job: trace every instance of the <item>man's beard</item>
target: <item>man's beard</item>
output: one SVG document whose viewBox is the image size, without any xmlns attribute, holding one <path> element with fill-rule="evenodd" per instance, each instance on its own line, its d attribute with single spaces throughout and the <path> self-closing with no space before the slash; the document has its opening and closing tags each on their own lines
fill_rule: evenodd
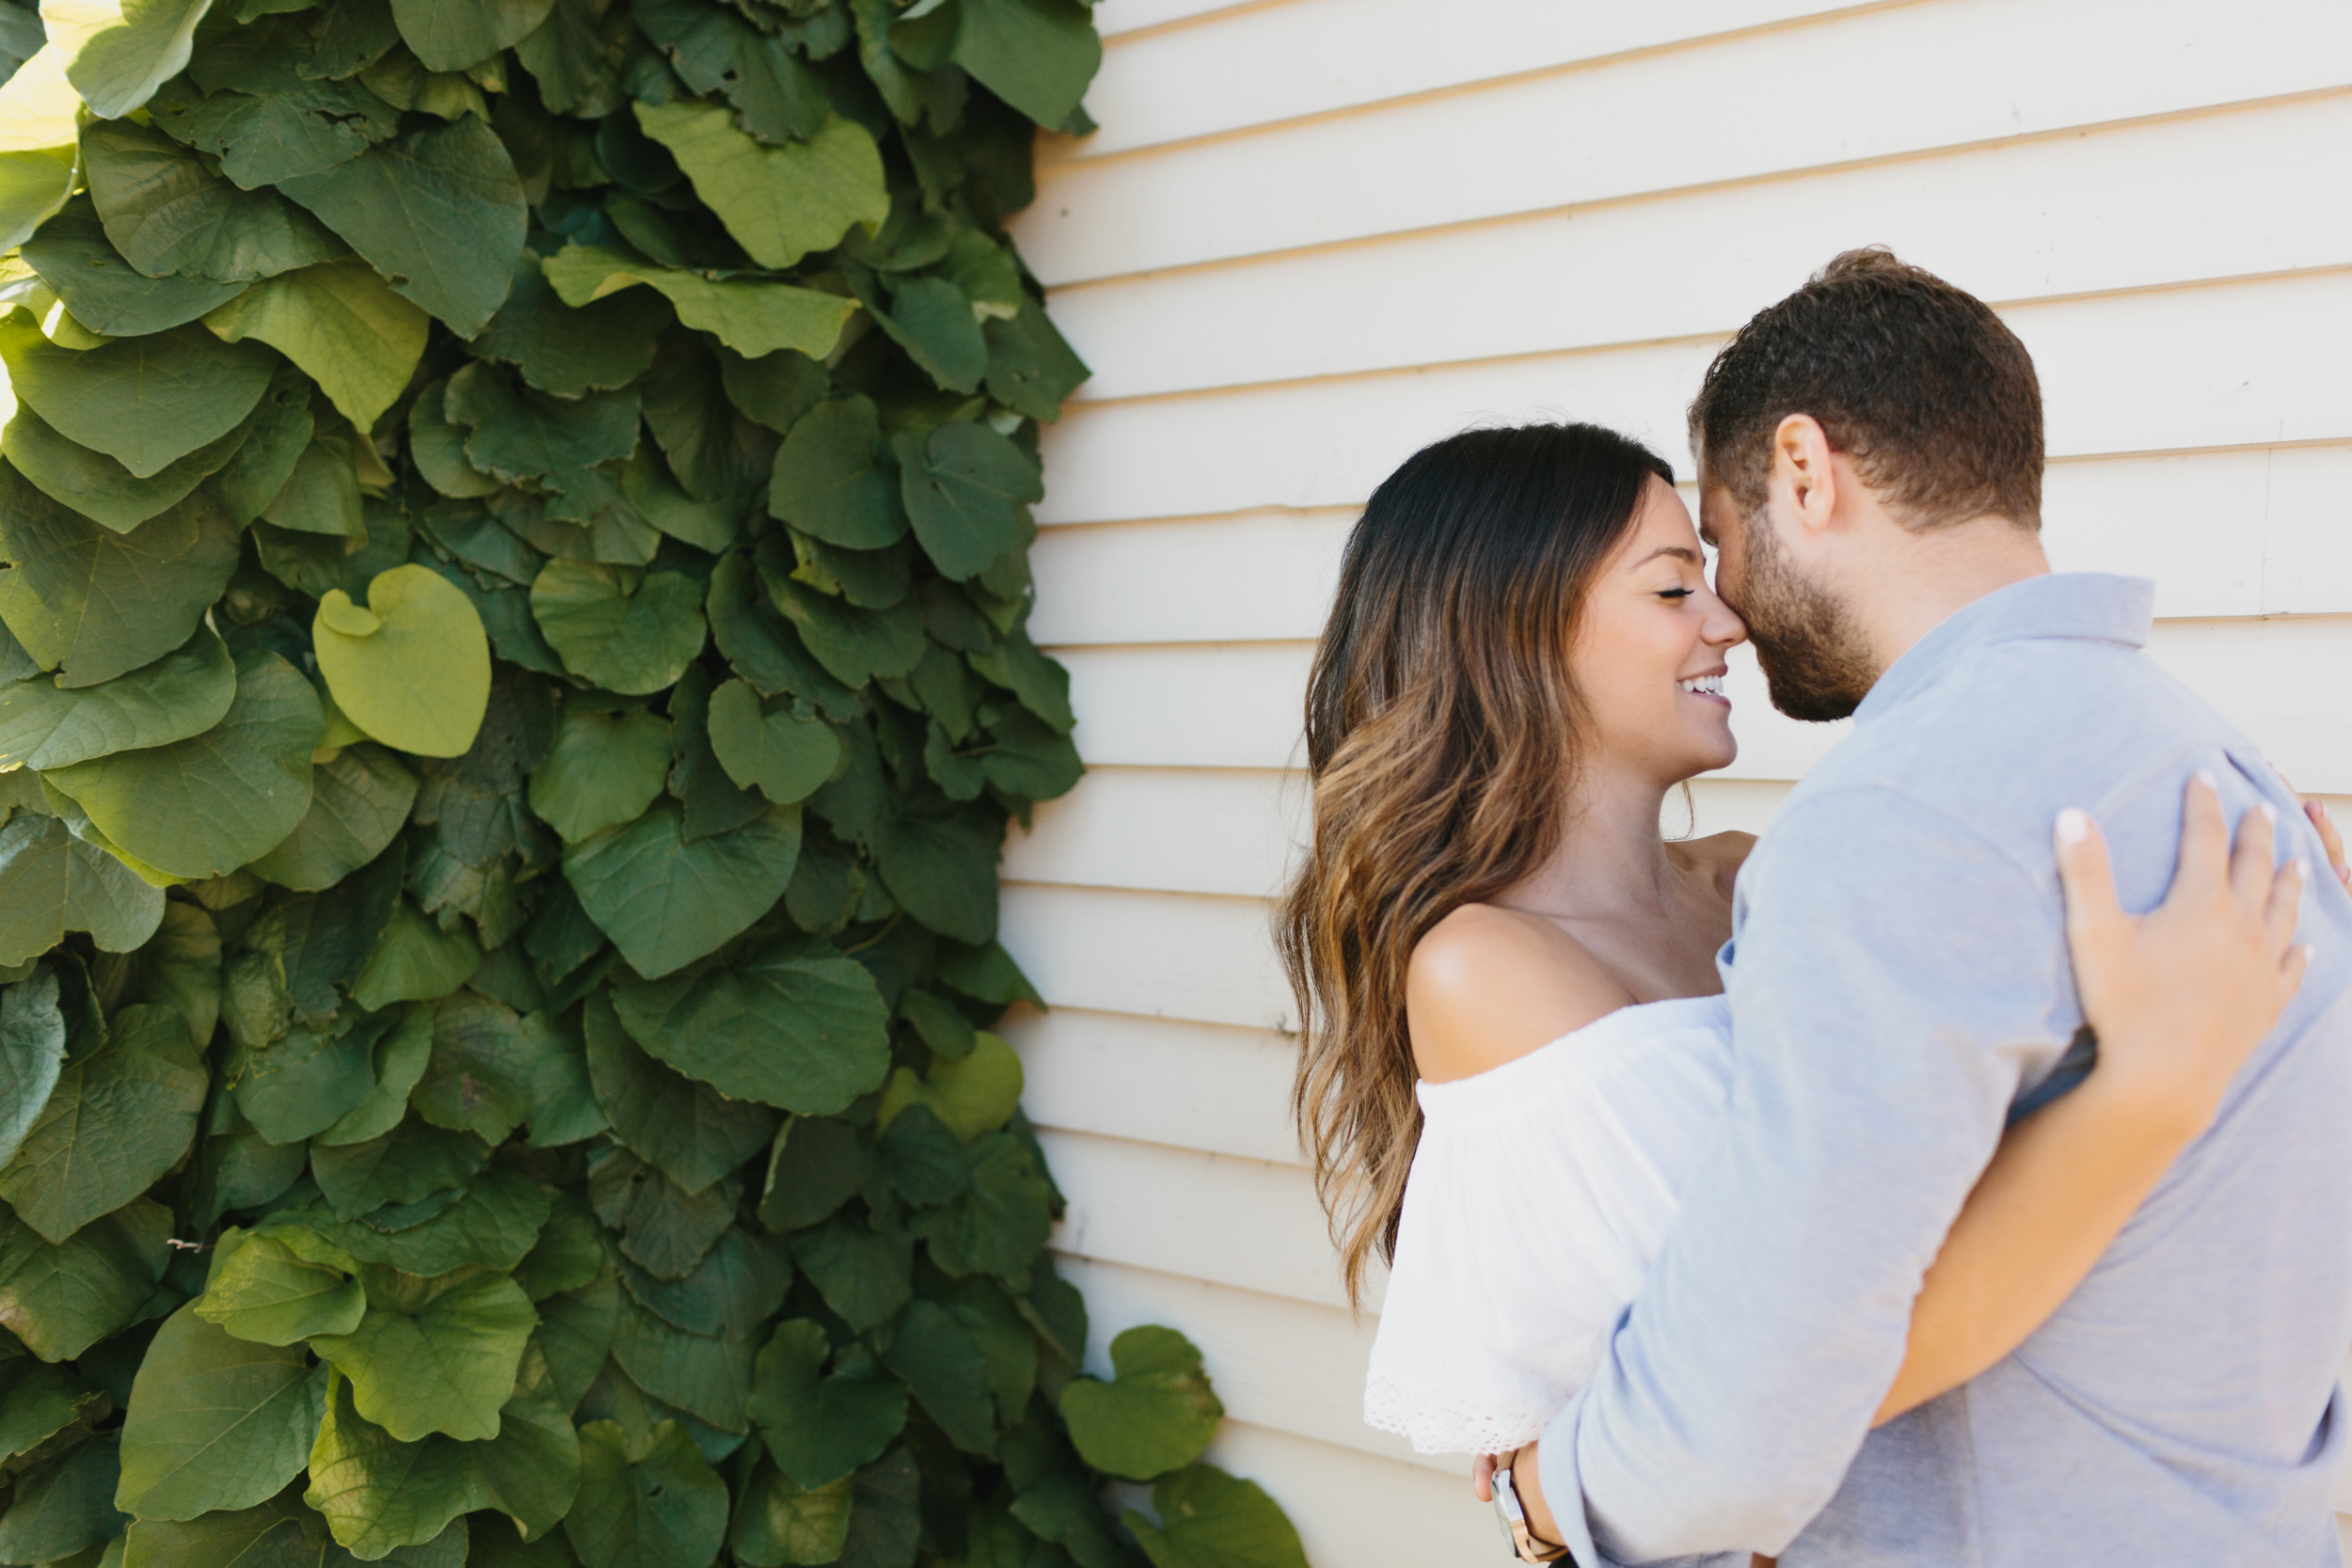
<svg viewBox="0 0 2352 1568">
<path fill-rule="evenodd" d="M 1740 604 L 1734 607 L 1745 622 L 1774 707 L 1794 720 L 1820 722 L 1848 718 L 1870 690 L 1878 675 L 1864 639 L 1839 598 L 1801 576 L 1760 509 L 1741 521 L 1747 562 Z"/>
</svg>

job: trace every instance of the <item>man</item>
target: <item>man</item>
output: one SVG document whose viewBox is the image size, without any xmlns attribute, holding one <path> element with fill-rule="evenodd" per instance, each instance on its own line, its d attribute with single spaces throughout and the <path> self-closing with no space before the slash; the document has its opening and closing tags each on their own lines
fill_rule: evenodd
<svg viewBox="0 0 2352 1568">
<path fill-rule="evenodd" d="M 1740 1548 L 1780 1554 L 1782 1565 L 2334 1565 L 2340 1560 L 2328 1497 L 2346 1443 L 2334 1382 L 2352 1327 L 2352 904 L 2330 878 L 2313 884 L 2299 936 L 2317 949 L 2301 993 L 2238 1077 L 2209 1132 L 2185 1152 L 2088 1279 L 2018 1351 L 1975 1380 L 1872 1433 L 1869 1420 L 1902 1358 L 1912 1299 L 2011 1112 L 2072 1082 L 2060 1062 L 2078 1025 L 2049 832 L 2061 808 L 2087 808 L 2107 832 L 2125 905 L 2153 906 L 2170 877 L 2185 779 L 2210 769 L 2233 816 L 2265 800 L 2279 811 L 2285 851 L 2321 862 L 2293 797 L 2246 740 L 2145 657 L 2151 588 L 2137 578 L 2050 574 L 2037 539 L 2043 440 L 2038 383 L 2026 349 L 1981 302 L 1881 250 L 1851 252 L 1747 325 L 1712 364 L 1690 416 L 1719 592 L 1745 618 L 1778 708 L 1806 721 L 1855 715 L 1856 730 L 1792 794 L 1740 876 L 1733 939 L 1722 956 L 1740 1059 L 1724 1138 L 1688 1182 L 1677 1224 L 1598 1375 L 1514 1464 L 1535 1527 L 1587 1568 Z"/>
</svg>

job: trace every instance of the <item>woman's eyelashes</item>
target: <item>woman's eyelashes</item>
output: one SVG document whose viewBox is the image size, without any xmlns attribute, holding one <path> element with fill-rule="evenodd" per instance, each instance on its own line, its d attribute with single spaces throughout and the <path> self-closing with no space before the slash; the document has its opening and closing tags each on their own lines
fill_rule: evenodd
<svg viewBox="0 0 2352 1568">
<path fill-rule="evenodd" d="M 1660 591 L 1657 596 L 1667 600 L 1679 602 L 1692 596 L 1696 591 L 1691 588 L 1678 586 Z"/>
</svg>

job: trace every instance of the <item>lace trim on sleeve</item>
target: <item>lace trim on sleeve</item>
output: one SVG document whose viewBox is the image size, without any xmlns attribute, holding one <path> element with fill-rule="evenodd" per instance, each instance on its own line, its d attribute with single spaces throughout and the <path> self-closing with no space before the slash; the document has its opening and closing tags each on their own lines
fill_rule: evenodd
<svg viewBox="0 0 2352 1568">
<path fill-rule="evenodd" d="M 1498 1454 L 1537 1439 L 1555 1411 L 1499 1403 L 1494 1394 L 1423 1386 L 1409 1388 L 1390 1377 L 1375 1374 L 1368 1380 L 1364 1404 L 1364 1420 L 1374 1428 L 1407 1436 L 1417 1452 L 1432 1454 Z"/>
</svg>

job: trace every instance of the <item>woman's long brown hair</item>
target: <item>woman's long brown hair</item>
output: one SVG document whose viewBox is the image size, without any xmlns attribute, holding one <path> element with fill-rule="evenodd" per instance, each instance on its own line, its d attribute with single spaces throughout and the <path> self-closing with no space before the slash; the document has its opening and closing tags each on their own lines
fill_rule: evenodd
<svg viewBox="0 0 2352 1568">
<path fill-rule="evenodd" d="M 1568 424 L 1469 431 L 1418 451 L 1375 491 L 1345 547 L 1335 605 L 1317 649 L 1306 701 L 1306 738 L 1313 789 L 1311 849 L 1279 910 L 1277 940 L 1300 1016 L 1301 1047 L 1292 1102 L 1354 1302 L 1375 1248 L 1390 1258 L 1422 1120 L 1406 1012 L 1406 966 L 1418 942 L 1454 909 L 1493 896 L 1531 873 L 1558 844 L 1579 758 L 1580 700 L 1568 658 L 1578 610 L 1593 577 L 1629 529 L 1651 475 L 1673 481 L 1670 466 L 1629 438 L 1593 425 Z"/>
</svg>

